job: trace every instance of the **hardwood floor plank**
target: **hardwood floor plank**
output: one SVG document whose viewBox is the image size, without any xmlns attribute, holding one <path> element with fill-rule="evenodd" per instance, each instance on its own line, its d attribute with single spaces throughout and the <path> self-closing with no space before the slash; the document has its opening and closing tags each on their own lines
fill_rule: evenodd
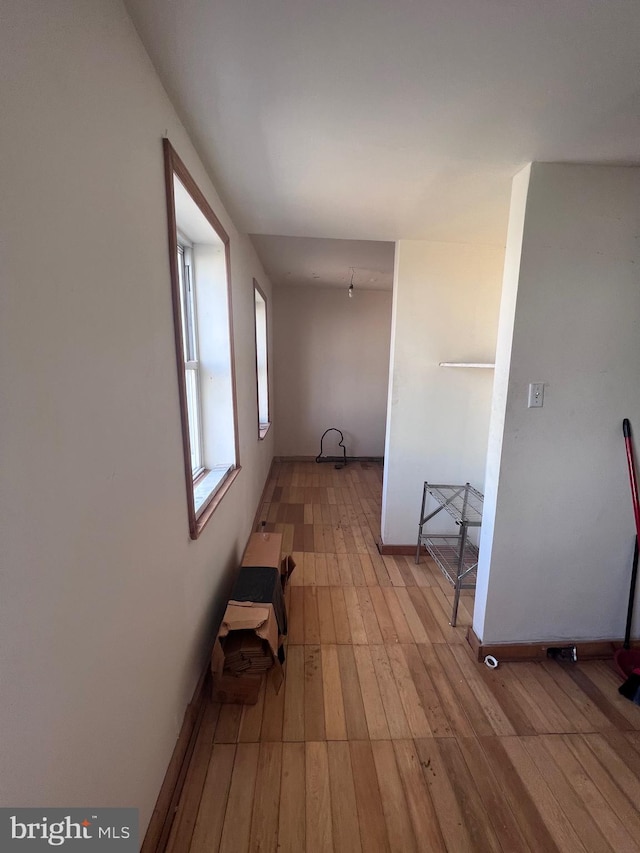
<svg viewBox="0 0 640 853">
<path fill-rule="evenodd" d="M 501 738 L 502 745 L 544 819 L 546 827 L 555 840 L 559 850 L 584 851 L 585 847 L 569 822 L 561 808 L 529 755 L 518 738 L 508 738 Z"/>
<path fill-rule="evenodd" d="M 369 587 L 368 592 L 371 599 L 382 638 L 383 643 L 388 644 L 397 643 L 399 638 L 389 611 L 383 591 L 381 587 Z"/>
<path fill-rule="evenodd" d="M 238 742 L 258 742 L 260 738 L 267 678 L 263 676 L 257 703 L 254 705 L 243 705 L 238 738 Z"/>
<path fill-rule="evenodd" d="M 316 554 L 315 557 L 316 585 L 319 587 L 328 587 L 328 568 L 326 558 L 326 554 Z"/>
<path fill-rule="evenodd" d="M 537 802 L 532 798 L 505 749 L 503 744 L 504 738 L 490 737 L 481 737 L 479 741 L 495 776 L 498 781 L 524 836 L 532 851 L 543 850 L 547 853 L 565 853 L 558 846 L 537 806 Z"/>
<path fill-rule="evenodd" d="M 305 644 L 319 645 L 321 640 L 317 595 L 317 588 L 314 586 L 306 586 L 304 589 L 304 620 Z"/>
<path fill-rule="evenodd" d="M 220 708 L 214 739 L 216 743 L 235 743 L 238 738 L 243 708 L 241 704 L 223 704 Z"/>
<path fill-rule="evenodd" d="M 337 648 L 338 659 L 342 689 L 347 736 L 348 740 L 363 740 L 369 737 L 367 723 L 356 663 L 352 647 L 345 645 Z"/>
<path fill-rule="evenodd" d="M 338 521 L 338 523 L 334 525 L 333 530 L 335 549 L 338 556 L 347 554 L 347 548 L 342 524 Z M 339 507 L 338 510 L 338 517 L 339 515 Z"/>
<path fill-rule="evenodd" d="M 616 815 L 594 781 L 563 739 L 571 736 L 552 735 L 537 738 L 561 770 L 571 786 L 585 806 L 604 836 L 610 843 L 615 851 L 632 851 L 636 852 L 640 849 L 621 820 Z"/>
<path fill-rule="evenodd" d="M 584 734 L 583 738 L 601 765 L 608 773 L 625 795 L 633 804 L 638 812 L 640 812 L 640 781 L 637 776 L 627 764 L 600 734 Z"/>
<path fill-rule="evenodd" d="M 410 731 L 413 738 L 422 738 L 432 736 L 432 731 L 420 696 L 418 692 L 408 665 L 405 647 L 398 645 L 386 648 L 391 669 Z"/>
<path fill-rule="evenodd" d="M 427 669 L 415 643 L 401 646 L 407 666 L 429 726 L 430 732 L 436 737 L 452 737 L 454 733 L 447 717 L 443 703 L 432 681 L 431 674 Z M 467 722 L 468 732 L 471 733 L 471 729 Z"/>
<path fill-rule="evenodd" d="M 524 707 L 517 701 L 513 685 L 514 679 L 511 673 L 511 669 L 519 664 L 502 664 L 496 669 L 492 670 L 485 667 L 479 667 L 478 673 L 505 713 L 517 735 L 524 736 L 535 734 L 536 730 L 530 719 L 529 712 L 529 706 Z"/>
<path fill-rule="evenodd" d="M 461 604 L 458 612 L 457 627 L 451 627 L 453 591 L 445 581 L 446 593 L 436 586 L 422 590 L 423 596 L 427 599 L 447 643 L 451 645 L 458 644 L 466 646 L 466 635 L 467 627 L 470 623 L 469 615 L 465 613 L 464 609 Z M 441 579 L 440 573 L 438 573 L 439 579 Z"/>
<path fill-rule="evenodd" d="M 432 584 L 430 572 L 428 572 L 424 557 L 421 557 L 421 560 L 419 564 L 415 564 L 413 556 L 412 558 L 407 558 L 409 568 L 415 580 L 415 585 L 420 588 L 430 587 Z"/>
<path fill-rule="evenodd" d="M 357 813 L 357 804 L 351 762 L 349 745 L 347 742 L 329 741 L 327 745 L 328 755 L 331 798 L 333 849 L 336 853 L 357 853 L 362 850 L 359 825 L 354 817 Z"/>
<path fill-rule="evenodd" d="M 390 741 L 373 741 L 371 745 L 382 802 L 382 807 L 387 829 L 388 836 L 392 844 L 392 849 L 406 853 L 417 853 L 419 849 L 413 830 L 408 807 L 397 766 L 393 746 Z"/>
<path fill-rule="evenodd" d="M 575 731 L 575 727 L 561 711 L 551 697 L 546 691 L 540 680 L 536 676 L 537 665 L 535 663 L 523 662 L 513 666 L 513 672 L 521 684 L 530 706 L 534 705 L 538 711 L 543 722 L 543 726 L 539 731 L 549 733 L 558 733 Z"/>
<path fill-rule="evenodd" d="M 371 656 L 386 716 L 391 738 L 411 738 L 411 730 L 407 721 L 402 702 L 391 668 L 386 648 L 381 645 L 370 646 Z"/>
<path fill-rule="evenodd" d="M 438 624 L 423 590 L 417 587 L 407 589 L 408 595 L 428 637 L 429 642 L 445 644 L 445 640 L 444 636 Z"/>
<path fill-rule="evenodd" d="M 304 622 L 304 588 L 291 586 L 289 589 L 290 599 L 290 603 L 287 614 L 288 620 L 288 642 L 294 644 L 303 644 L 305 639 Z M 295 577 L 295 571 L 292 577 Z"/>
<path fill-rule="evenodd" d="M 314 551 L 315 544 L 314 533 L 314 525 L 311 523 L 304 523 L 303 528 L 304 551 L 307 553 Z M 305 505 L 305 512 L 308 507 Z M 305 518 L 308 516 L 305 514 Z"/>
<path fill-rule="evenodd" d="M 330 788 L 328 759 L 326 742 L 306 742 L 306 849 L 315 853 L 333 853 L 333 841 Z"/>
<path fill-rule="evenodd" d="M 370 646 L 354 646 L 354 655 L 356 663 L 360 688 L 364 706 L 370 740 L 385 739 L 390 739 L 389 727 L 372 659 Z"/>
<path fill-rule="evenodd" d="M 444 644 L 434 644 L 433 650 L 452 691 L 470 723 L 476 736 L 493 735 L 495 732 L 482 708 L 479 704 L 465 676 L 459 668 L 456 660 L 451 651 L 451 647 Z M 422 646 L 420 650 L 424 660 Z"/>
<path fill-rule="evenodd" d="M 582 801 L 556 762 L 553 753 L 547 749 L 543 740 L 537 737 L 529 736 L 520 740 L 522 744 L 535 764 L 537 769 L 548 786 L 573 828 L 580 836 L 588 853 L 611 853 L 612 848 L 600 831 L 589 810 Z"/>
<path fill-rule="evenodd" d="M 352 641 L 353 645 L 365 645 L 368 641 L 365 624 L 363 618 L 357 591 L 355 587 L 345 587 L 343 590 L 347 612 Z"/>
<path fill-rule="evenodd" d="M 413 635 L 406 620 L 403 609 L 397 596 L 397 589 L 392 587 L 383 589 L 383 593 L 386 604 L 393 623 L 398 643 L 410 643 L 414 642 Z"/>
<path fill-rule="evenodd" d="M 359 587 L 362 586 L 366 586 L 366 581 L 359 557 L 354 551 L 348 551 L 349 564 L 354 585 Z M 347 538 L 347 531 L 345 531 L 345 541 Z"/>
<path fill-rule="evenodd" d="M 619 676 L 608 665 L 601 661 L 590 661 L 579 664 L 587 676 L 596 686 L 620 715 L 627 719 L 627 728 L 640 729 L 640 714 L 635 704 L 619 694 L 618 689 L 622 682 Z"/>
<path fill-rule="evenodd" d="M 610 730 L 608 730 L 601 735 L 608 745 L 627 766 L 632 772 L 636 778 L 640 778 L 640 755 L 638 748 L 640 741 L 631 741 L 624 735 L 628 734 Z M 630 742 L 632 747 L 630 749 Z"/>
<path fill-rule="evenodd" d="M 308 645 L 304 647 L 305 656 L 304 665 L 305 678 L 304 699 L 305 740 L 321 741 L 325 739 L 324 703 L 322 669 L 321 649 L 319 645 Z"/>
<path fill-rule="evenodd" d="M 473 738 L 457 739 L 458 745 L 472 779 L 479 794 L 496 836 L 502 848 L 510 853 L 529 853 L 530 849 L 518 824 L 507 802 L 503 792 L 487 761 L 486 757 L 477 740 Z"/>
<path fill-rule="evenodd" d="M 581 714 L 588 721 L 591 731 L 602 731 L 613 728 L 613 724 L 609 719 L 576 682 L 570 675 L 563 666 L 553 661 L 541 662 L 540 666 L 547 674 L 568 697 Z"/>
<path fill-rule="evenodd" d="M 305 850 L 306 797 L 305 743 L 282 743 L 282 768 L 278 825 L 278 853 L 300 853 Z"/>
<path fill-rule="evenodd" d="M 397 766 L 404 790 L 404 794 L 413 827 L 415 837 L 418 843 L 418 849 L 425 849 L 431 851 L 446 851 L 446 846 L 440 828 L 436 812 L 423 775 L 419 759 L 413 741 L 401 740 L 395 740 L 393 744 Z"/>
<path fill-rule="evenodd" d="M 499 678 L 495 679 L 497 689 L 492 691 L 498 700 L 508 697 L 512 713 L 515 710 L 519 722 L 524 724 L 527 730 L 523 733 L 529 735 L 537 733 L 542 734 L 555 732 L 558 728 L 549 725 L 547 718 L 533 697 L 529 696 L 529 690 L 518 676 L 517 672 L 523 663 L 511 663 L 500 665 L 499 670 L 491 671 L 491 675 L 499 672 Z M 501 682 L 504 686 L 504 691 L 498 690 Z M 514 725 L 514 731 L 518 731 Z"/>
<path fill-rule="evenodd" d="M 317 596 L 319 620 L 320 640 L 322 644 L 336 644 L 336 636 L 331 595 L 331 589 L 327 586 L 319 586 L 317 590 Z"/>
<path fill-rule="evenodd" d="M 241 743 L 236 748 L 236 753 L 219 851 L 223 853 L 247 853 L 249 847 L 251 824 L 249 817 L 252 811 L 260 745 L 256 743 Z"/>
<path fill-rule="evenodd" d="M 436 647 L 430 644 L 422 644 L 416 647 L 425 667 L 426 671 L 436 691 L 442 711 L 451 729 L 451 733 L 461 737 L 472 736 L 474 730 L 465 712 L 457 691 L 463 685 L 462 676 L 458 685 L 448 677 L 435 651 Z M 442 726 L 441 720 L 429 721 L 434 733 Z M 444 729 L 439 736 L 448 736 L 448 732 Z M 430 703 L 424 707 L 430 708 Z"/>
<path fill-rule="evenodd" d="M 555 704 L 563 714 L 568 723 L 567 731 L 580 732 L 593 732 L 594 726 L 567 694 L 551 676 L 541 663 L 531 664 L 532 671 L 536 680 L 553 700 Z"/>
<path fill-rule="evenodd" d="M 379 553 L 372 535 L 369 532 L 367 546 L 368 552 L 379 586 L 386 589 L 392 585 L 384 558 Z"/>
<path fill-rule="evenodd" d="M 208 853 L 219 848 L 235 756 L 236 747 L 232 744 L 216 744 L 213 748 L 191 842 L 189 847 L 183 846 L 181 850 L 188 849 L 193 853 Z"/>
<path fill-rule="evenodd" d="M 331 587 L 341 586 L 341 580 L 337 553 L 326 554 L 327 565 L 328 583 Z"/>
<path fill-rule="evenodd" d="M 394 591 L 410 631 L 413 642 L 423 644 L 430 642 L 429 637 L 421 620 L 413 604 L 406 588 L 399 588 Z"/>
<path fill-rule="evenodd" d="M 250 851 L 260 851 L 266 853 L 276 853 L 278 844 L 278 825 L 282 760 L 282 742 L 267 742 L 260 745 L 252 815 L 249 847 Z"/>
<path fill-rule="evenodd" d="M 383 806 L 370 741 L 350 741 L 350 752 L 359 826 L 363 853 L 387 853 L 391 850 L 383 814 Z M 395 846 L 395 838 L 393 850 L 399 849 Z"/>
<path fill-rule="evenodd" d="M 403 582 L 402 586 L 407 587 L 412 587 L 417 585 L 416 579 L 414 574 L 412 571 L 408 561 L 411 559 L 406 556 L 395 556 L 395 563 L 402 577 Z"/>
<path fill-rule="evenodd" d="M 473 692 L 477 702 L 481 706 L 495 733 L 500 736 L 507 736 L 515 734 L 515 730 L 494 694 L 487 688 L 481 676 L 479 671 L 483 669 L 483 665 L 473 661 L 467 648 L 455 645 L 450 650 L 466 680 Z"/>
<path fill-rule="evenodd" d="M 383 638 L 379 626 L 369 588 L 367 587 L 357 587 L 357 594 L 360 607 L 360 611 L 365 627 L 367 637 L 367 641 L 370 645 L 383 643 Z"/>
<path fill-rule="evenodd" d="M 192 759 L 188 768 L 182 793 L 170 832 L 166 849 L 170 853 L 176 853 L 189 848 L 193 834 L 207 777 L 213 746 L 214 735 L 219 717 L 220 706 L 216 703 L 209 703 L 205 708 L 198 733 Z"/>
<path fill-rule="evenodd" d="M 596 684 L 589 678 L 584 670 L 579 666 L 572 666 L 564 669 L 566 674 L 577 686 L 581 692 L 587 696 L 590 701 L 601 713 L 607 719 L 609 726 L 622 730 L 630 728 L 627 718 L 622 714 L 618 710 L 612 702 L 607 694 L 602 692 Z"/>
<path fill-rule="evenodd" d="M 414 742 L 425 782 L 428 789 L 437 814 L 440 828 L 448 851 L 458 853 L 475 853 L 479 848 L 474 846 L 465 822 L 461 808 L 437 745 L 440 741 L 431 739 L 419 739 Z"/>
<path fill-rule="evenodd" d="M 358 552 L 361 569 L 364 580 L 367 587 L 374 587 L 378 586 L 378 579 L 374 569 L 371 558 L 365 548 L 363 554 L 362 552 Z"/>
<path fill-rule="evenodd" d="M 271 678 L 267 678 L 267 682 L 265 692 L 265 698 L 260 739 L 262 741 L 281 741 L 283 730 L 283 720 L 285 696 L 285 686 L 282 684 L 277 693 Z"/>
<path fill-rule="evenodd" d="M 452 738 L 436 740 L 444 767 L 459 806 L 462 817 L 472 842 L 473 849 L 490 851 L 497 853 L 502 849 L 496 836 L 477 789 L 468 770 L 456 739 Z"/>
<path fill-rule="evenodd" d="M 284 703 L 282 736 L 284 741 L 305 741 L 305 675 L 304 646 L 289 644 L 287 648 L 286 677 L 283 689 L 285 694 Z"/>
<path fill-rule="evenodd" d="M 338 658 L 338 645 L 321 645 L 325 727 L 326 740 L 346 740 L 347 734 L 345 712 L 343 701 L 342 688 Z"/>
<path fill-rule="evenodd" d="M 331 602 L 333 613 L 336 643 L 341 644 L 347 644 L 351 643 L 351 633 L 343 589 L 338 585 L 331 588 L 330 592 L 331 596 Z"/>
<path fill-rule="evenodd" d="M 355 585 L 350 561 L 348 554 L 345 552 L 338 552 L 338 564 L 340 575 L 340 583 L 343 587 Z"/>
</svg>

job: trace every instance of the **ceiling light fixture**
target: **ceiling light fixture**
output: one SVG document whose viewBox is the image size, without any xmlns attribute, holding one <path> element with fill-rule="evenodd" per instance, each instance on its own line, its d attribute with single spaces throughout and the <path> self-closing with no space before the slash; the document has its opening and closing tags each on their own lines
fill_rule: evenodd
<svg viewBox="0 0 640 853">
<path fill-rule="evenodd" d="M 350 284 L 348 290 L 348 297 L 351 298 L 353 297 L 354 287 L 353 282 L 354 272 L 354 268 L 351 268 L 351 279 Z"/>
</svg>

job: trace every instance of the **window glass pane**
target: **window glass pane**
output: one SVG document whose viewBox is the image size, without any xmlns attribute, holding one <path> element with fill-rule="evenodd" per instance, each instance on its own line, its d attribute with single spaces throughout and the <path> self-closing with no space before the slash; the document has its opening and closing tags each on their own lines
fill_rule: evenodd
<svg viewBox="0 0 640 853">
<path fill-rule="evenodd" d="M 181 318 L 181 323 L 183 350 L 186 360 L 189 360 L 188 351 L 188 344 L 187 329 L 188 325 L 187 316 L 187 307 L 185 290 L 184 267 L 184 252 L 183 247 L 178 245 L 178 265 L 179 287 Z"/>
<path fill-rule="evenodd" d="M 199 416 L 198 369 L 186 367 L 185 371 L 185 375 L 187 398 L 187 403 L 192 472 L 195 474 L 202 468 L 201 453 L 200 419 Z"/>
<path fill-rule="evenodd" d="M 256 286 L 254 289 L 255 305 L 256 345 L 258 400 L 258 412 L 259 424 L 261 428 L 267 426 L 269 422 L 268 372 L 267 367 L 267 337 L 266 302 Z"/>
<path fill-rule="evenodd" d="M 197 360 L 196 308 L 195 301 L 195 288 L 193 283 L 192 252 L 188 249 L 184 249 L 184 284 L 186 315 L 186 338 L 187 342 L 186 357 L 187 362 Z"/>
</svg>

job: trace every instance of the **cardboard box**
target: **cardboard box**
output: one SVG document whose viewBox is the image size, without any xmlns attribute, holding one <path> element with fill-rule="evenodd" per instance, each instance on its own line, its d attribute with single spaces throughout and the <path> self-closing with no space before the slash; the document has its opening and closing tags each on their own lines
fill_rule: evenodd
<svg viewBox="0 0 640 853">
<path fill-rule="evenodd" d="M 262 682 L 264 676 L 242 676 L 238 677 L 224 673 L 214 680 L 213 692 L 212 696 L 213 700 L 221 703 L 240 704 L 248 704 L 253 705 L 257 703 Z"/>
<path fill-rule="evenodd" d="M 282 640 L 278 628 L 278 619 L 282 620 L 282 596 L 278 594 L 278 617 L 273 603 L 229 600 L 212 653 L 213 696 L 215 701 L 253 704 L 257 701 L 262 675 L 268 668 L 276 693 L 284 680 L 278 653 Z M 290 557 L 281 560 L 282 535 L 277 533 L 258 533 L 251 536 L 244 555 L 241 568 L 273 568 L 278 569 L 283 590 L 296 564 Z"/>
<path fill-rule="evenodd" d="M 282 550 L 282 534 L 278 533 L 264 532 L 266 533 L 253 533 L 250 537 L 242 561 L 242 566 L 267 566 L 278 568 L 281 566 Z"/>
<path fill-rule="evenodd" d="M 269 532 L 252 534 L 247 545 L 242 562 L 242 567 L 251 567 L 260 566 L 280 568 L 283 591 L 295 567 L 295 562 L 291 556 L 282 557 L 282 534 Z"/>
</svg>

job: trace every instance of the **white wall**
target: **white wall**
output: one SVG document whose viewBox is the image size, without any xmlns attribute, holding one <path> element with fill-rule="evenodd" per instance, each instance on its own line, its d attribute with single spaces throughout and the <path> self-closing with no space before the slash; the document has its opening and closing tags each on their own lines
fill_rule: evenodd
<svg viewBox="0 0 640 853">
<path fill-rule="evenodd" d="M 521 642 L 556 639 L 593 639 L 623 636 L 634 530 L 621 424 L 625 416 L 630 417 L 640 438 L 640 398 L 637 391 L 640 365 L 640 289 L 638 285 L 640 168 L 534 164 L 529 182 L 519 175 L 512 199 L 512 222 L 524 221 L 524 227 L 510 229 L 508 252 L 521 256 L 511 271 L 517 274 L 517 296 L 507 391 L 494 414 L 496 436 L 504 423 L 502 442 L 493 441 L 488 465 L 494 495 L 486 508 L 474 629 L 484 642 Z M 544 408 L 527 409 L 527 387 L 530 382 L 545 382 Z"/>
<path fill-rule="evenodd" d="M 206 661 L 224 595 L 243 548 L 272 457 L 272 437 L 257 442 L 253 277 L 270 293 L 270 285 L 247 238 L 236 233 L 156 76 L 120 0 L 11 0 L 3 5 L 3 25 L 0 29 L 2 179 L 0 229 L 3 239 L 0 305 L 0 420 L 2 436 L 0 491 L 1 588 L 0 607 L 1 805 L 123 805 L 139 807 L 143 832 L 162 782 L 186 705 Z M 189 540 L 173 333 L 161 136 L 166 132 L 230 234 L 241 461 L 243 469 L 198 541 Z"/>
<path fill-rule="evenodd" d="M 317 456 L 321 437 L 326 428 L 335 427 L 343 431 L 348 456 L 383 456 L 384 444 L 391 316 L 391 293 L 357 289 L 352 299 L 348 298 L 346 290 L 326 287 L 294 287 L 276 286 L 274 290 L 274 336 L 275 414 L 277 421 L 276 454 L 282 456 Z"/>
<path fill-rule="evenodd" d="M 417 241 L 401 241 L 397 244 L 392 331 L 391 370 L 389 389 L 383 498 L 382 537 L 386 546 L 415 543 L 423 482 L 469 482 L 483 489 L 493 370 L 444 368 L 438 366 L 441 361 L 490 362 L 494 361 L 504 252 L 503 248 Z"/>
</svg>

